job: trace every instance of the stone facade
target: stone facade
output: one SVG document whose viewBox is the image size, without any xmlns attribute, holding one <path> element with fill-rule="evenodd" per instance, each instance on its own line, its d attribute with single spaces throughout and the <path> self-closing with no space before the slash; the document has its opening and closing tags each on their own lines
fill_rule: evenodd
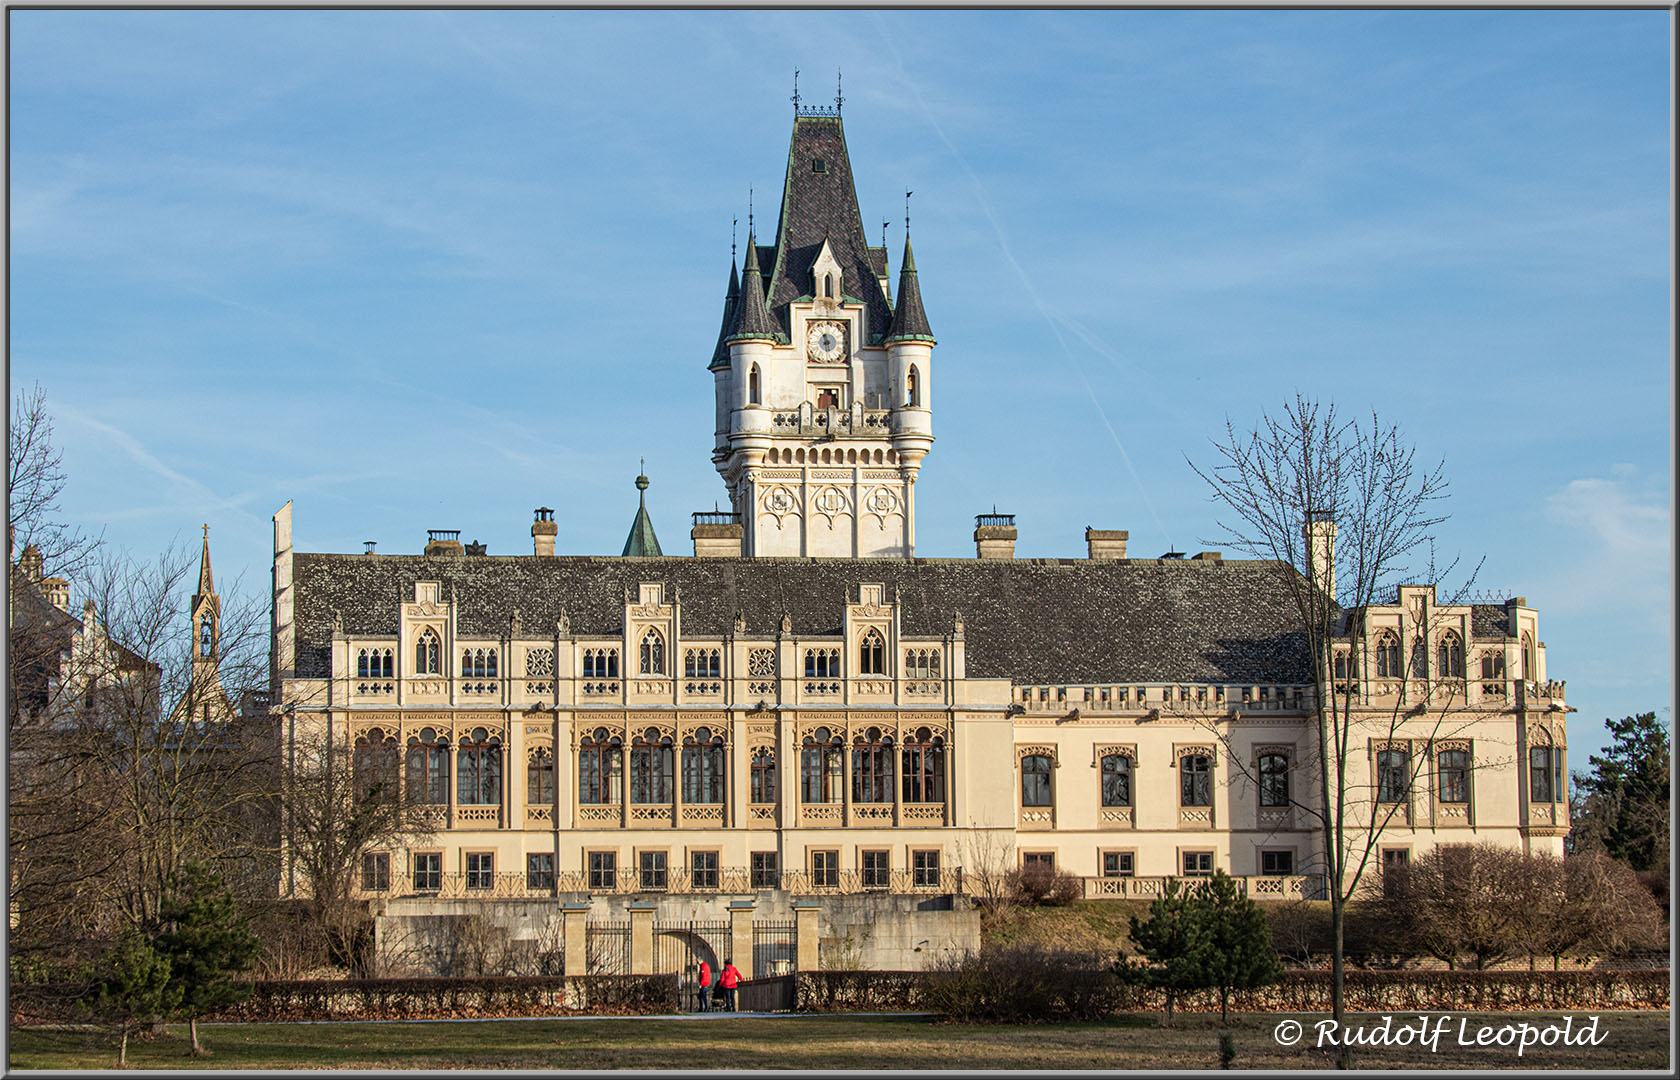
<svg viewBox="0 0 1680 1080">
<path fill-rule="evenodd" d="M 751 900 L 757 918 L 801 901 L 818 939 L 855 944 L 882 966 L 901 966 L 973 940 L 936 898 L 982 892 L 999 872 L 1038 860 L 1082 878 L 1087 897 L 1151 897 L 1169 877 L 1227 871 L 1262 899 L 1322 894 L 1321 839 L 1302 807 L 1320 803 L 1311 669 L 1288 593 L 1293 568 L 1270 562 L 1128 555 L 1126 531 L 1087 530 L 1088 558 L 1016 559 L 1009 515 L 980 515 L 975 559 L 914 559 L 914 484 L 931 440 L 931 337 L 908 243 L 895 306 L 883 251 L 863 242 L 837 114 L 797 118 L 776 245 L 749 243 L 745 275 L 732 283 L 711 368 L 718 407 L 715 457 L 735 513 L 696 515 L 694 558 L 555 556 L 551 510 L 538 509 L 531 556 L 496 556 L 435 542 L 423 556 L 296 553 L 290 503 L 274 516 L 274 699 L 286 739 L 339 747 L 345 766 L 387 777 L 431 815 L 432 835 L 366 856 L 363 892 L 393 919 L 457 915 L 478 903 L 520 925 L 645 901 L 721 917 Z M 1435 845 L 1486 841 L 1559 854 L 1567 824 L 1563 683 L 1549 680 L 1537 612 L 1520 597 L 1503 604 L 1441 604 L 1430 587 L 1402 586 L 1389 603 L 1368 608 L 1335 665 L 1357 713 L 1345 765 L 1359 792 L 1350 821 L 1379 824 L 1378 861 L 1415 856 Z M 1333 562 L 1334 528 L 1314 523 L 1319 565 Z M 289 867 L 282 890 L 305 888 Z"/>
</svg>

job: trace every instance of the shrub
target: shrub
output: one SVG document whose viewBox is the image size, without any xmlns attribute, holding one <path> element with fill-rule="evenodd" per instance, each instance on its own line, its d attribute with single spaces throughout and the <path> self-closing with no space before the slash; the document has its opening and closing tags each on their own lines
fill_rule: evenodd
<svg viewBox="0 0 1680 1080">
<path fill-rule="evenodd" d="M 1017 902 L 1050 906 L 1069 906 L 1083 896 L 1083 883 L 1081 878 L 1047 864 L 1035 862 L 1025 865 L 1011 874 L 1011 885 Z"/>
<path fill-rule="evenodd" d="M 1097 1019 L 1111 1013 L 1122 1002 L 1124 990 L 1118 978 L 1093 956 L 1027 945 L 1001 947 L 991 946 L 958 958 L 943 958 L 929 974 L 923 1004 L 948 1020 L 997 1023 L 1024 1023 Z"/>
</svg>

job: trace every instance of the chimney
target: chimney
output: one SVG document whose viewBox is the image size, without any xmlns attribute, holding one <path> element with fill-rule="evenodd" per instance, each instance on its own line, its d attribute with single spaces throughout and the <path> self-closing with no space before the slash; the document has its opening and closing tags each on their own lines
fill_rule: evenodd
<svg viewBox="0 0 1680 1080">
<path fill-rule="evenodd" d="M 996 513 L 994 508 L 994 513 L 976 515 L 976 526 L 974 537 L 977 547 L 977 557 L 981 559 L 1013 559 L 1018 532 L 1014 523 L 1014 515 Z"/>
<path fill-rule="evenodd" d="M 744 530 L 738 513 L 715 511 L 711 512 L 696 512 L 692 514 L 693 523 L 691 534 L 696 558 L 742 557 L 743 543 Z"/>
<path fill-rule="evenodd" d="M 44 575 L 44 558 L 38 547 L 33 544 L 27 544 L 18 559 L 18 567 L 28 581 L 34 584 L 38 584 L 42 582 Z"/>
<path fill-rule="evenodd" d="M 1088 558 L 1092 560 L 1124 560 L 1127 556 L 1127 543 L 1130 533 L 1126 530 L 1099 530 L 1087 527 L 1085 531 L 1085 537 L 1088 547 Z"/>
<path fill-rule="evenodd" d="M 428 541 L 423 551 L 425 556 L 460 556 L 464 554 L 464 548 L 459 540 L 460 530 L 428 530 Z"/>
<path fill-rule="evenodd" d="M 1192 557 L 1193 560 L 1217 562 L 1222 561 L 1222 553 L 1217 551 L 1205 551 L 1199 553 Z"/>
<path fill-rule="evenodd" d="M 1335 593 L 1335 543 L 1337 528 L 1329 513 L 1322 511 L 1310 511 L 1304 529 L 1304 538 L 1308 547 L 1310 561 L 1315 571 L 1315 582 L 1323 592 L 1332 597 Z"/>
<path fill-rule="evenodd" d="M 553 556 L 555 552 L 555 538 L 557 534 L 557 526 L 553 520 L 553 509 L 546 507 L 539 507 L 534 510 L 534 522 L 531 529 L 533 541 L 533 555 L 538 556 Z"/>
</svg>

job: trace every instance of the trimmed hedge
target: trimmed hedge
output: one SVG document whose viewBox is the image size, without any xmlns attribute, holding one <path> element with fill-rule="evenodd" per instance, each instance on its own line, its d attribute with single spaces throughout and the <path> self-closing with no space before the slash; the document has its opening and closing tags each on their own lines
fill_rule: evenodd
<svg viewBox="0 0 1680 1080">
<path fill-rule="evenodd" d="M 1350 971 L 1346 973 L 1346 1008 L 1357 1011 L 1555 1011 L 1573 1010 L 1660 1009 L 1670 1008 L 1669 970 L 1651 971 L 1586 971 L 1544 972 L 1510 971 Z M 797 1007 L 800 1012 L 870 1011 L 944 1011 L 938 994 L 929 994 L 936 972 L 820 971 L 797 974 Z M 1251 1012 L 1329 1012 L 1331 973 L 1316 971 L 1287 971 L 1279 984 L 1232 993 L 1231 1010 Z M 1114 989 L 1114 1012 L 1164 1012 L 1164 993 L 1148 988 L 1121 984 Z M 1185 1012 L 1217 1012 L 1219 1007 L 1216 991 L 1207 990 L 1181 994 L 1174 1007 Z"/>
<path fill-rule="evenodd" d="M 245 1001 L 200 1019 L 251 1022 L 277 1022 L 339 1019 L 439 1019 L 578 1014 L 601 1015 L 640 1015 L 679 1011 L 678 976 L 666 975 L 608 975 L 348 980 L 269 980 L 253 982 L 251 996 Z M 11 1010 L 13 1023 L 73 1020 L 81 988 L 62 984 L 12 985 Z"/>
</svg>

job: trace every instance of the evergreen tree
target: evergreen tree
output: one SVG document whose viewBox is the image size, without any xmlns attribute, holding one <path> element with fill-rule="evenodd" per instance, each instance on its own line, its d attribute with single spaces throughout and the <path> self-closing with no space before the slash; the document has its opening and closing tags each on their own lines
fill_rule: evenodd
<svg viewBox="0 0 1680 1080">
<path fill-rule="evenodd" d="M 1211 985 L 1206 978 L 1209 946 L 1206 936 L 1206 920 L 1199 917 L 1194 889 L 1183 889 L 1177 881 L 1169 881 L 1164 894 L 1151 903 L 1147 919 L 1130 918 L 1129 936 L 1147 963 L 1141 964 L 1121 958 L 1114 967 L 1118 975 L 1129 981 L 1160 989 L 1165 993 L 1167 1023 L 1172 1020 L 1177 995 Z"/>
<path fill-rule="evenodd" d="M 130 931 L 102 959 L 85 1008 L 98 1020 L 118 1028 L 120 1035 L 118 1066 L 126 1066 L 126 1048 L 130 1032 L 150 1022 L 153 1017 L 170 1012 L 176 1000 L 169 959 L 154 948 L 151 942 Z"/>
<path fill-rule="evenodd" d="M 1234 879 L 1219 870 L 1212 879 L 1200 885 L 1192 901 L 1192 919 L 1201 926 L 1201 937 L 1205 944 L 1205 984 L 1218 989 L 1222 1023 L 1227 1022 L 1230 991 L 1276 983 L 1282 974 L 1265 915 L 1256 903 L 1240 893 Z"/>
<path fill-rule="evenodd" d="M 1575 776 L 1579 798 L 1571 813 L 1577 822 L 1571 837 L 1572 850 L 1583 852 L 1601 851 L 1641 871 L 1667 872 L 1670 841 L 1670 737 L 1667 727 L 1659 722 L 1654 712 L 1605 722 L 1613 741 L 1606 754 L 1589 757 L 1591 771 Z"/>
<path fill-rule="evenodd" d="M 190 864 L 175 876 L 162 903 L 159 922 L 153 937 L 154 949 L 168 961 L 175 1014 L 188 1018 L 193 1056 L 207 1054 L 198 1037 L 197 1021 L 200 1016 L 244 999 L 250 992 L 249 984 L 236 982 L 232 976 L 246 968 L 258 955 L 258 942 L 237 910 L 232 896 L 219 879 L 199 864 Z"/>
</svg>

